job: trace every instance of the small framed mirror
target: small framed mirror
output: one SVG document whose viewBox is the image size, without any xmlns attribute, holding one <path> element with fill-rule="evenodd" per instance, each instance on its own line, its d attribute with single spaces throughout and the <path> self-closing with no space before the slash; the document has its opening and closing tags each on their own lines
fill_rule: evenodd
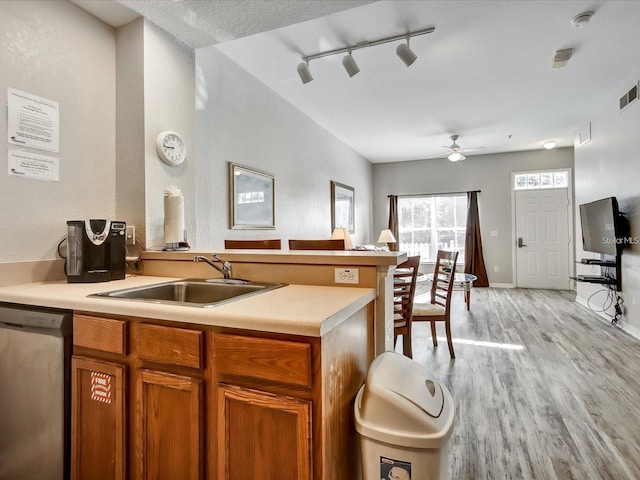
<svg viewBox="0 0 640 480">
<path fill-rule="evenodd" d="M 253 168 L 229 162 L 230 197 L 230 229 L 275 229 L 275 179 L 273 175 Z"/>
<path fill-rule="evenodd" d="M 355 233 L 355 193 L 354 188 L 331 180 L 331 228 L 332 232 L 337 228 L 347 228 L 350 234 Z"/>
</svg>

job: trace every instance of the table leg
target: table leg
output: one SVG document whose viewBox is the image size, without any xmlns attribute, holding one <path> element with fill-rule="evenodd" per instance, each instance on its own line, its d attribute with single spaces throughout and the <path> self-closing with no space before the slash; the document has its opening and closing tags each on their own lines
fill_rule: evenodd
<svg viewBox="0 0 640 480">
<path fill-rule="evenodd" d="M 471 310 L 470 309 L 470 289 L 465 289 L 464 296 L 465 294 L 465 302 L 467 307 L 467 311 Z"/>
</svg>

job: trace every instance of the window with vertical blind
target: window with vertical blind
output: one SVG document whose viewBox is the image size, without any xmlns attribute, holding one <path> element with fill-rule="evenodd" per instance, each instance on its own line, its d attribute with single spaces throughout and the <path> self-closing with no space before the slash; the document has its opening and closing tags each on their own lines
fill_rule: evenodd
<svg viewBox="0 0 640 480">
<path fill-rule="evenodd" d="M 464 254 L 466 230 L 467 204 L 467 194 L 453 194 L 451 195 L 427 195 L 398 197 L 399 250 L 407 252 L 409 256 L 420 255 L 422 263 L 435 262 L 437 252 L 439 249 L 459 252 L 458 263 L 464 263 Z"/>
</svg>

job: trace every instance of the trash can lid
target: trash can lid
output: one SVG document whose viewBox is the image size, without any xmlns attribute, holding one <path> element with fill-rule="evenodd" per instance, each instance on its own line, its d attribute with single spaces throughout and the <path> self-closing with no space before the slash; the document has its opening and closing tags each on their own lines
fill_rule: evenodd
<svg viewBox="0 0 640 480">
<path fill-rule="evenodd" d="M 451 432 L 455 408 L 452 397 L 447 388 L 429 374 L 423 366 L 405 356 L 390 352 L 384 352 L 373 361 L 368 371 L 365 384 L 358 393 L 355 404 L 356 430 L 362 435 L 389 443 L 422 448 L 432 448 L 441 446 L 448 438 Z"/>
</svg>

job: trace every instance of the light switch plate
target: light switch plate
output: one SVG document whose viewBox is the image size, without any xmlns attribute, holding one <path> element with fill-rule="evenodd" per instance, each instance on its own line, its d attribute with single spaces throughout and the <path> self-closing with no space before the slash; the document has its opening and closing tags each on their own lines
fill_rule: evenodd
<svg viewBox="0 0 640 480">
<path fill-rule="evenodd" d="M 126 229 L 126 245 L 131 245 L 131 246 L 135 245 L 135 226 L 127 226 Z"/>
</svg>

